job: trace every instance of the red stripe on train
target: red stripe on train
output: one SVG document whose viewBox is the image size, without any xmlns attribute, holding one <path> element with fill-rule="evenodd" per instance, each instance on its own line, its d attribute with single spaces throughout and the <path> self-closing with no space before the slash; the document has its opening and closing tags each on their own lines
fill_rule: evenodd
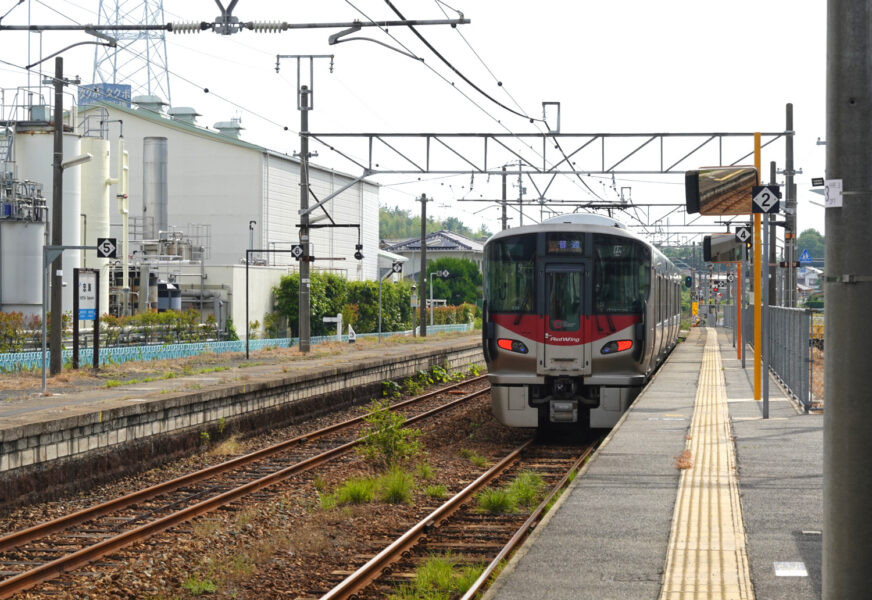
<svg viewBox="0 0 872 600">
<path fill-rule="evenodd" d="M 502 314 L 493 314 L 489 316 L 494 323 L 518 336 L 540 343 L 546 342 L 552 345 L 577 345 L 594 342 L 601 339 L 609 337 L 636 324 L 641 321 L 641 315 L 602 315 L 582 316 L 579 323 L 570 323 L 551 322 L 545 317 L 534 315 Z"/>
</svg>

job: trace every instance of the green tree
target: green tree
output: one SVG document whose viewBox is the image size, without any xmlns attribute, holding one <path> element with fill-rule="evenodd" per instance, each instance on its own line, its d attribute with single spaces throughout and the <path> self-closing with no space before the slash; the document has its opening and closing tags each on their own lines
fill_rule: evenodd
<svg viewBox="0 0 872 600">
<path fill-rule="evenodd" d="M 410 211 L 401 209 L 397 207 L 390 208 L 380 207 L 379 215 L 380 227 L 380 237 L 384 239 L 404 239 L 420 236 L 420 216 L 413 216 Z M 472 232 L 459 218 L 451 216 L 443 221 L 428 216 L 427 234 L 442 230 L 450 231 L 474 239 L 478 239 L 490 237 L 491 233 L 483 224 L 477 232 Z"/>
<path fill-rule="evenodd" d="M 796 244 L 797 250 L 797 258 L 804 249 L 808 251 L 813 260 L 813 265 L 821 269 L 825 256 L 825 237 L 814 229 L 807 229 L 798 236 Z"/>
<path fill-rule="evenodd" d="M 438 270 L 448 270 L 450 274 L 448 278 L 433 277 L 433 298 L 445 299 L 447 304 L 456 306 L 465 303 L 476 304 L 480 302 L 482 291 L 482 275 L 477 266 L 473 261 L 467 259 L 449 258 L 441 258 L 427 263 L 427 276 Z M 429 281 L 427 281 L 428 288 L 424 293 L 429 295 Z"/>
</svg>

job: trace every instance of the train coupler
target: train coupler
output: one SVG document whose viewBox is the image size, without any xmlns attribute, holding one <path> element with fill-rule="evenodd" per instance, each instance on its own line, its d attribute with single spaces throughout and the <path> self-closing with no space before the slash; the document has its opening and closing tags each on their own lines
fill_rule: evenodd
<svg viewBox="0 0 872 600">
<path fill-rule="evenodd" d="M 578 402 L 574 400 L 550 400 L 549 420 L 553 423 L 573 423 L 578 421 Z"/>
</svg>

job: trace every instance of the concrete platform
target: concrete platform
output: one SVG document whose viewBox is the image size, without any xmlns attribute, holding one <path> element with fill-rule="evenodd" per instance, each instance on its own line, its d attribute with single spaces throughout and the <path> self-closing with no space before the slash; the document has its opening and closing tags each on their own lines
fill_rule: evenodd
<svg viewBox="0 0 872 600">
<path fill-rule="evenodd" d="M 723 480 L 721 499 L 684 520 L 693 530 L 674 540 L 673 520 L 682 510 L 682 488 L 710 490 L 707 483 L 694 483 L 690 472 L 703 467 L 699 464 L 680 471 L 676 458 L 695 442 L 715 446 L 708 436 L 715 426 L 692 429 L 707 332 L 696 328 L 678 347 L 551 513 L 511 561 L 485 597 L 499 600 L 566 599 L 754 598 L 812 600 L 821 596 L 821 565 L 823 417 L 819 415 L 802 415 L 770 379 L 770 419 L 762 420 L 762 404 L 753 400 L 753 369 L 743 370 L 727 331 L 721 330 L 713 349 L 719 352 L 718 381 L 704 384 L 714 389 L 723 406 L 726 437 L 722 452 L 732 453 L 735 464 L 730 466 L 728 454 L 717 454 L 711 463 L 730 475 L 738 491 L 736 504 L 740 510 L 737 520 L 736 539 L 721 545 L 746 563 L 751 586 L 725 585 L 723 560 L 709 561 L 708 536 L 722 538 L 722 525 L 715 517 L 729 501 L 729 482 Z M 673 568 L 689 562 L 691 567 L 676 575 Z M 701 585 L 691 580 L 700 575 L 712 585 Z M 674 558 L 689 545 L 689 558 Z M 694 449 L 701 457 L 705 449 L 697 444 Z M 735 542 L 745 547 L 736 555 Z"/>
<path fill-rule="evenodd" d="M 450 371 L 465 370 L 472 364 L 484 365 L 479 336 L 437 337 L 412 343 L 341 345 L 330 353 L 249 366 L 217 374 L 211 373 L 112 387 L 89 388 L 62 394 L 13 396 L 0 403 L 0 509 L 48 498 L 45 491 L 68 492 L 86 488 L 101 481 L 154 466 L 195 450 L 204 438 L 215 442 L 235 432 L 253 431 L 296 422 L 308 417 L 380 396 L 382 381 L 404 379 L 438 364 Z"/>
</svg>

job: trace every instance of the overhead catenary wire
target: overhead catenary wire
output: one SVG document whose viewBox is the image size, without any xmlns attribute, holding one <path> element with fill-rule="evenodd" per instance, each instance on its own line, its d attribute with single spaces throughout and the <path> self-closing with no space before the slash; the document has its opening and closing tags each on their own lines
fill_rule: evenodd
<svg viewBox="0 0 872 600">
<path fill-rule="evenodd" d="M 408 26 L 421 41 L 464 80 L 478 91 L 497 104 L 512 113 L 526 118 L 538 128 L 541 134 L 540 123 L 545 123 L 544 119 L 533 119 L 526 114 L 514 110 L 497 101 L 473 83 L 441 55 L 413 26 Z M 448 80 L 425 61 L 421 60 L 423 64 L 454 88 L 508 132 L 514 134 L 507 126 L 477 103 L 454 84 Z M 409 54 L 418 58 L 410 49 L 384 28 L 381 29 Z M 353 4 L 350 0 L 345 1 L 371 22 L 375 23 L 366 13 Z M 585 188 L 598 200 L 605 200 L 599 196 L 578 176 Z M 390 2 L 386 0 L 389 5 L 401 19 L 406 19 Z M 528 144 L 528 148 L 541 158 L 546 158 L 537 150 Z M 521 110 L 524 110 L 511 95 L 507 93 Z M 502 87 L 502 83 L 494 76 L 499 86 Z M 485 65 L 486 69 L 493 75 L 492 71 Z M 560 150 L 566 160 L 568 157 Z M 467 45 L 471 46 L 467 40 Z M 473 49 L 474 54 L 478 55 Z"/>
<path fill-rule="evenodd" d="M 520 117 L 529 119 L 532 124 L 535 121 L 541 121 L 541 119 L 535 119 L 513 109 L 500 102 L 473 82 L 460 71 L 447 59 L 412 25 L 407 26 L 425 46 L 456 74 L 480 94 L 498 106 L 507 111 Z M 406 20 L 404 15 L 396 8 L 390 0 L 385 0 L 386 3 L 400 19 Z"/>
</svg>

